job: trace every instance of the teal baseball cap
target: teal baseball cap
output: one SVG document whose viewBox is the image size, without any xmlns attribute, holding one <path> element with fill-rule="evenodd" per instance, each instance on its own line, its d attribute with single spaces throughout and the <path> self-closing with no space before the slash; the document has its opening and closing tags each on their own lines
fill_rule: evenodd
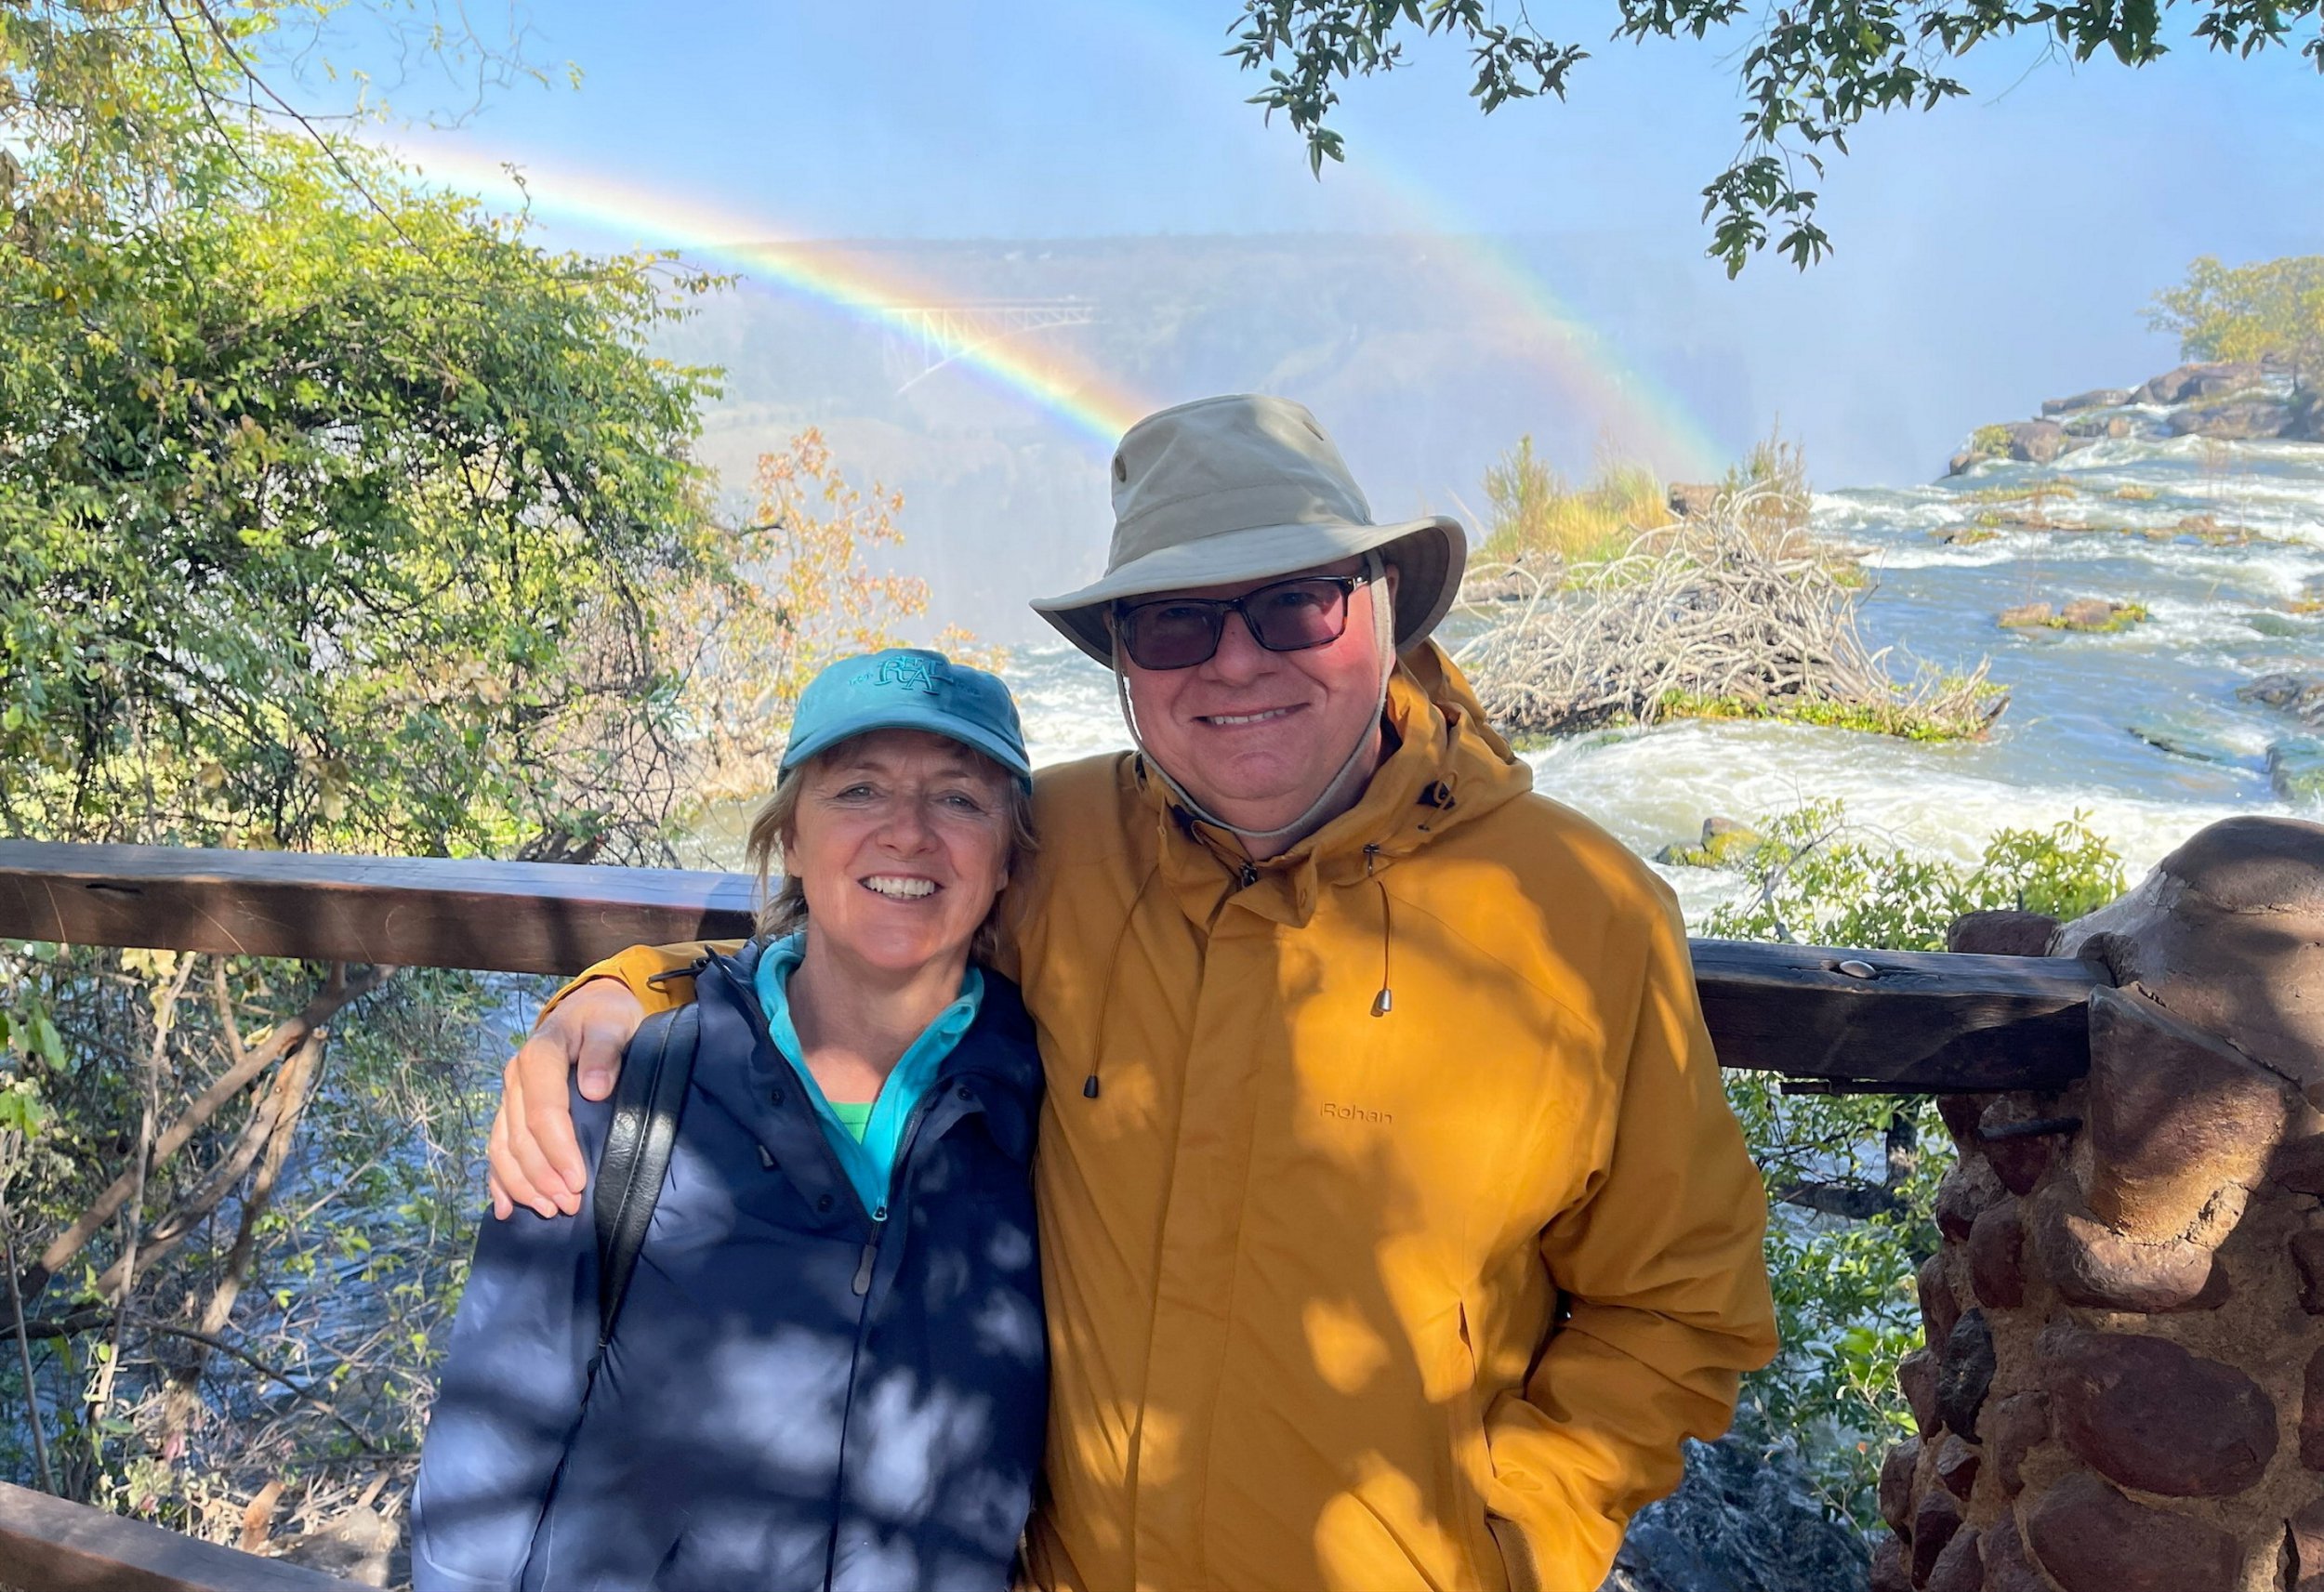
<svg viewBox="0 0 2324 1592">
<path fill-rule="evenodd" d="M 1030 784 L 1031 771 L 1016 704 L 1006 685 L 997 677 L 928 650 L 897 648 L 843 658 L 826 666 L 809 682 L 798 701 L 780 767 L 782 772 L 847 739 L 877 730 L 918 730 L 950 738 L 990 757 L 1023 783 Z"/>
</svg>

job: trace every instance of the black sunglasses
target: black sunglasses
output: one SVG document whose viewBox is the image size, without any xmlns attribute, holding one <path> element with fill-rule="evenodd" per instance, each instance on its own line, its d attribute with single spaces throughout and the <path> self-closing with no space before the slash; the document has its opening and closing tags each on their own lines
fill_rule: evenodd
<svg viewBox="0 0 2324 1592">
<path fill-rule="evenodd" d="M 1276 582 L 1230 599 L 1178 597 L 1116 608 L 1116 638 L 1132 663 L 1147 670 L 1174 670 L 1201 664 L 1215 656 L 1229 612 L 1240 614 L 1253 639 L 1265 650 L 1283 653 L 1327 645 L 1345 634 L 1351 593 L 1368 583 L 1364 575 L 1314 575 Z"/>
</svg>

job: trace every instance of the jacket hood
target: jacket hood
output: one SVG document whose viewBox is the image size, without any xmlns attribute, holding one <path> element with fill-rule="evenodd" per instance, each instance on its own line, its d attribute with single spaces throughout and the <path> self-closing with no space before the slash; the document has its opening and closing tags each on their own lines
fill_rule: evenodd
<svg viewBox="0 0 2324 1592">
<path fill-rule="evenodd" d="M 1440 646 L 1432 639 L 1402 655 L 1389 683 L 1384 719 L 1396 740 L 1355 806 L 1277 857 L 1250 862 L 1234 833 L 1195 818 L 1173 800 L 1168 784 L 1138 757 L 1135 775 L 1160 828 L 1157 867 L 1162 879 L 1195 921 L 1211 920 L 1228 899 L 1289 926 L 1307 922 L 1321 888 L 1363 881 L 1447 833 L 1531 791 L 1532 771 L 1490 726 L 1472 688 Z"/>
</svg>

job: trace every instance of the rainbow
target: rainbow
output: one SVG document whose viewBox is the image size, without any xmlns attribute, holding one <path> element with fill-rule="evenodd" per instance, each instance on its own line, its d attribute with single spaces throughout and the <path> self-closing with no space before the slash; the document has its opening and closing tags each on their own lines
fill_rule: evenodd
<svg viewBox="0 0 2324 1592">
<path fill-rule="evenodd" d="M 1717 479 L 1734 454 L 1719 444 L 1684 400 L 1624 355 L 1611 338 L 1575 311 L 1542 275 L 1524 262 L 1508 243 L 1459 228 L 1462 218 L 1451 216 L 1425 185 L 1391 165 L 1373 163 L 1361 179 L 1385 195 L 1433 240 L 1441 240 L 1450 256 L 1449 273 L 1465 290 L 1499 308 L 1520 335 L 1515 349 L 1544 360 L 1557 382 L 1598 419 L 1601 446 L 1616 459 L 1645 463 L 1666 480 Z"/>
<path fill-rule="evenodd" d="M 643 246 L 672 249 L 690 263 L 729 271 L 882 328 L 917 338 L 922 327 L 914 309 L 946 304 L 954 292 L 830 248 L 764 240 L 783 230 L 760 217 L 661 188 L 651 191 L 606 178 L 548 167 L 530 159 L 511 163 L 432 140 L 424 146 L 402 146 L 390 152 L 429 186 L 470 192 L 493 207 L 519 209 L 636 239 Z M 1160 406 L 1083 362 L 1032 342 L 995 340 L 965 349 L 950 361 L 994 390 L 1029 404 L 1107 453 L 1134 420 Z"/>
<path fill-rule="evenodd" d="M 509 162 L 451 143 L 432 141 L 393 151 L 429 183 L 475 192 L 488 202 L 583 225 L 680 255 L 911 337 L 921 332 L 913 309 L 949 302 L 953 290 L 824 245 L 762 241 L 784 230 L 766 217 L 663 189 L 649 190 L 601 175 L 553 168 L 529 159 Z M 1443 246 L 1448 276 L 1457 286 L 1499 309 L 1514 335 L 1512 347 L 1540 360 L 1552 378 L 1598 420 L 1601 441 L 1617 457 L 1639 459 L 1670 480 L 1715 478 L 1731 457 L 1682 398 L 1626 357 L 1616 342 L 1573 309 L 1541 274 L 1446 205 L 1437 190 L 1380 158 L 1375 146 L 1359 164 L 1327 171 L 1326 180 L 1353 181 L 1410 231 Z M 1086 362 L 1037 341 L 1002 339 L 970 348 L 951 361 L 991 389 L 1029 404 L 1100 449 L 1109 450 L 1132 422 L 1161 405 Z M 1155 52 L 1157 68 L 1190 44 L 1175 38 Z M 1149 17 L 1142 32 L 1168 36 Z"/>
<path fill-rule="evenodd" d="M 1321 181 L 1351 183 L 1366 195 L 1367 210 L 1394 218 L 1398 229 L 1442 245 L 1449 283 L 1499 311 L 1514 335 L 1512 349 L 1540 360 L 1552 380 L 1598 419 L 1601 444 L 1618 458 L 1645 463 L 1668 480 L 1716 479 L 1735 454 L 1717 441 L 1684 399 L 1627 357 L 1618 344 L 1572 308 L 1547 279 L 1447 202 L 1440 186 L 1394 163 L 1383 139 L 1357 133 L 1354 152 L 1345 165 L 1327 164 Z M 1199 29 L 1163 0 L 1135 0 L 1108 9 L 1107 25 L 1113 38 L 1135 37 L 1143 49 L 1141 71 L 1179 76 L 1188 94 L 1238 100 L 1237 82 L 1219 74 L 1224 33 Z M 1281 159 L 1304 164 L 1296 138 L 1279 124 L 1268 131 L 1281 141 Z"/>
</svg>

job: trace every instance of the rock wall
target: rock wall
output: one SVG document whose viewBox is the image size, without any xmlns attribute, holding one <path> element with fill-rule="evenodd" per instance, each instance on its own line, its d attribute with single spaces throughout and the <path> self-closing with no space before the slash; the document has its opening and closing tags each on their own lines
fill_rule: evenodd
<svg viewBox="0 0 2324 1592">
<path fill-rule="evenodd" d="M 2324 824 L 2257 817 L 2227 820 L 2197 835 L 2121 901 L 2069 925 L 2016 914 L 1978 914 L 1954 926 L 1955 951 L 2078 955 L 2103 963 L 2116 985 L 2092 996 L 2090 1075 L 2062 1093 L 1948 1097 L 1939 1104 L 1962 1153 L 1936 1204 L 1943 1245 L 1919 1276 L 1928 1345 L 1900 1369 L 1919 1432 L 1886 1457 L 1881 1511 L 1896 1534 L 1876 1548 L 1871 1585 L 1884 1592 L 2324 1592 Z"/>
</svg>

